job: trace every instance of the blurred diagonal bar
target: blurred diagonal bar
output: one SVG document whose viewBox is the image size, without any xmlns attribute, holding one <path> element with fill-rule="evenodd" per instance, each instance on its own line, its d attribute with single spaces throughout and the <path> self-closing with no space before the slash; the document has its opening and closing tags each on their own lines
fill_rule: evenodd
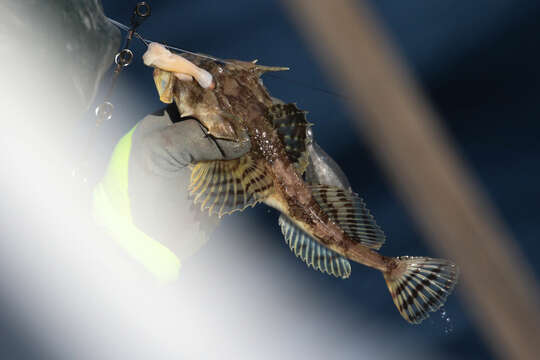
<svg viewBox="0 0 540 360">
<path fill-rule="evenodd" d="M 360 134 L 365 137 L 419 224 L 427 239 L 434 247 L 459 264 L 462 270 L 462 294 L 466 299 L 488 343 L 501 358 L 524 359 L 537 359 L 540 352 L 540 323 L 537 286 L 534 277 L 494 209 L 460 158 L 439 120 L 365 4 L 348 0 L 283 0 L 283 4 L 320 56 L 341 92 L 346 92 L 351 98 L 350 106 L 355 113 Z"/>
</svg>

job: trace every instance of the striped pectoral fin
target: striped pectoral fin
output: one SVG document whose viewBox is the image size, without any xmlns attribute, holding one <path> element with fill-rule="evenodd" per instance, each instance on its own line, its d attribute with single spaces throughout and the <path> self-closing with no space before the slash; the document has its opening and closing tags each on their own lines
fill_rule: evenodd
<svg viewBox="0 0 540 360">
<path fill-rule="evenodd" d="M 405 257 L 397 257 L 398 263 L 397 274 L 392 272 L 384 273 L 385 279 L 393 300 L 400 313 L 404 319 L 411 323 L 418 324 L 428 317 L 430 312 L 438 310 L 445 302 L 448 296 L 454 288 L 457 282 L 459 274 L 459 270 L 457 266 L 449 260 L 441 259 L 435 259 L 427 257 Z"/>
<path fill-rule="evenodd" d="M 297 172 L 302 176 L 308 164 L 308 160 L 306 148 L 306 131 L 310 124 L 306 120 L 306 112 L 299 109 L 295 104 L 290 103 L 288 104 L 276 104 L 269 108 L 269 116 L 273 126 L 276 130 L 280 138 L 291 161 L 295 166 Z"/>
<path fill-rule="evenodd" d="M 350 191 L 343 189 L 326 185 L 313 185 L 311 188 L 314 198 L 321 208 L 330 218 L 335 223 L 352 239 L 370 248 L 377 250 L 385 243 L 385 237 L 384 233 L 376 223 L 374 217 L 371 215 L 364 202 L 358 195 Z"/>
<path fill-rule="evenodd" d="M 253 206 L 267 198 L 273 191 L 273 180 L 262 163 L 254 161 L 251 156 L 248 154 L 234 160 L 220 160 L 197 163 L 194 167 L 191 175 L 190 194 L 195 204 L 200 204 L 201 211 L 208 211 L 210 215 L 216 214 L 220 217 L 235 211 L 241 211 L 249 206 Z"/>
<path fill-rule="evenodd" d="M 351 267 L 349 261 L 345 258 L 321 244 L 296 225 L 286 216 L 282 214 L 279 219 L 279 223 L 286 242 L 297 257 L 301 258 L 308 266 L 327 274 L 336 276 L 344 279 L 349 277 L 351 272 Z"/>
</svg>

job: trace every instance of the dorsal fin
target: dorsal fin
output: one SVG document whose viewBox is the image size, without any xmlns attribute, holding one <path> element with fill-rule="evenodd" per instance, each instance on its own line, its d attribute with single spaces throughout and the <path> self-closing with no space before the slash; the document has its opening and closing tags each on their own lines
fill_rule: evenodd
<svg viewBox="0 0 540 360">
<path fill-rule="evenodd" d="M 210 215 L 216 214 L 220 217 L 231 212 L 244 210 L 248 206 L 254 206 L 268 197 L 273 192 L 273 179 L 267 172 L 265 166 L 259 162 L 253 160 L 251 155 L 247 154 L 237 159 L 200 162 L 194 166 L 191 176 L 190 193 L 195 204 L 201 204 L 201 211 L 208 210 Z"/>
<path fill-rule="evenodd" d="M 364 202 L 358 195 L 350 191 L 343 189 L 326 185 L 312 185 L 311 189 L 314 198 L 321 208 L 349 237 L 365 246 L 377 250 L 385 243 L 385 237 L 384 233 L 376 223 L 374 217 L 371 215 Z"/>
<path fill-rule="evenodd" d="M 308 266 L 320 271 L 343 279 L 348 278 L 351 272 L 351 267 L 349 262 L 346 258 L 327 248 L 318 242 L 292 222 L 287 216 L 281 214 L 279 218 L 279 223 L 287 244 L 297 257 L 301 258 Z"/>
<path fill-rule="evenodd" d="M 306 131 L 310 124 L 306 121 L 306 112 L 299 109 L 295 104 L 290 103 L 288 104 L 275 104 L 269 108 L 269 117 L 273 126 L 277 131 L 280 138 L 284 145 L 290 160 L 294 163 L 299 174 L 302 175 L 308 165 L 306 147 Z"/>
</svg>

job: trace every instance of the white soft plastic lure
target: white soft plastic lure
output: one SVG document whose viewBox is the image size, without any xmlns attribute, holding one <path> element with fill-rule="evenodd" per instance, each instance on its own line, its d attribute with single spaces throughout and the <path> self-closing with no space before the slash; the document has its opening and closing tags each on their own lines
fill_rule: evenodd
<svg viewBox="0 0 540 360">
<path fill-rule="evenodd" d="M 213 77 L 209 72 L 197 66 L 183 57 L 172 53 L 163 45 L 155 42 L 148 44 L 148 48 L 143 57 L 143 61 L 145 65 L 159 68 L 173 73 L 179 80 L 186 81 L 196 80 L 202 88 L 211 89 L 214 87 Z"/>
</svg>

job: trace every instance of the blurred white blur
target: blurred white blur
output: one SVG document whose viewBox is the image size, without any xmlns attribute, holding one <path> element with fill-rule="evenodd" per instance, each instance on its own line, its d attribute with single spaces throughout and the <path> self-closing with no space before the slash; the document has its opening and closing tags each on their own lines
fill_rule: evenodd
<svg viewBox="0 0 540 360">
<path fill-rule="evenodd" d="M 282 241 L 277 225 L 275 236 L 268 236 L 240 216 L 225 220 L 223 227 L 199 253 L 184 264 L 181 278 L 177 283 L 161 286 L 128 258 L 92 224 L 90 188 L 70 175 L 79 153 L 71 148 L 71 131 L 87 110 L 92 94 L 73 82 L 73 74 L 87 74 L 89 64 L 83 61 L 77 63 L 62 53 L 61 48 L 85 46 L 74 34 L 70 44 L 70 29 L 62 28 L 57 21 L 58 14 L 43 12 L 43 3 L 66 3 L 22 1 L 0 4 L 0 13 L 7 14 L 7 19 L 0 28 L 3 80 L 0 85 L 2 186 L 0 256 L 0 292 L 4 307 L 0 311 L 9 313 L 14 325 L 23 328 L 26 336 L 22 343 L 33 344 L 43 351 L 43 358 L 66 359 L 161 359 L 177 358 L 198 359 L 305 359 L 333 358 L 346 359 L 435 358 L 430 349 L 410 347 L 411 339 L 401 336 L 396 329 L 381 327 L 356 309 L 352 317 L 350 309 L 340 305 L 341 294 L 322 292 L 316 287 L 301 282 L 302 276 L 290 276 L 304 264 L 282 267 L 257 246 L 234 246 L 240 244 Z M 293 256 L 284 245 L 280 256 Z M 100 77 L 97 69 L 94 79 L 85 79 L 90 83 Z M 35 8 L 36 13 L 27 13 L 29 8 Z M 119 112 L 116 117 L 129 117 Z"/>
</svg>

